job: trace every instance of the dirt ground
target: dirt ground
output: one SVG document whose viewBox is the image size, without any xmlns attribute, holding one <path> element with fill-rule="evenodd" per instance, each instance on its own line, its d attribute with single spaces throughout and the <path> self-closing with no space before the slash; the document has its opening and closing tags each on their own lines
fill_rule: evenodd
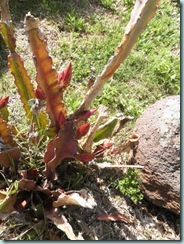
<svg viewBox="0 0 184 244">
<path fill-rule="evenodd" d="M 85 172 L 83 182 L 84 187 L 94 199 L 96 203 L 96 207 L 89 209 L 77 206 L 67 206 L 59 209 L 61 213 L 65 216 L 72 227 L 76 236 L 80 233 L 85 240 L 180 240 L 180 217 L 173 213 L 163 208 L 154 205 L 145 199 L 141 203 L 136 205 L 132 203 L 128 197 L 124 197 L 119 191 L 110 186 L 107 179 L 109 179 L 113 176 L 122 176 L 122 170 L 118 169 L 106 168 L 98 171 L 94 170 Z M 49 220 L 44 218 L 43 215 L 35 214 L 35 213 L 30 205 L 25 210 L 14 214 L 0 224 L 0 238 L 3 240 L 26 240 L 30 238 L 30 240 L 67 240 L 66 235 L 61 231 Z M 101 220 L 97 219 L 101 214 L 120 215 L 125 217 L 119 221 Z M 73 178 L 71 166 L 66 166 L 69 167 L 64 171 Z M 83 186 L 81 184 L 76 186 L 76 188 Z M 62 174 L 58 177 L 61 178 Z"/>
</svg>

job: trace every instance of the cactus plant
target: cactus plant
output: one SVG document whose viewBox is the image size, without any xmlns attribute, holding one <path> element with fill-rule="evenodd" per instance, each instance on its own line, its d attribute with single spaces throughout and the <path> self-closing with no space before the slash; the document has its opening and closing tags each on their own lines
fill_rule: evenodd
<svg viewBox="0 0 184 244">
<path fill-rule="evenodd" d="M 101 122 L 109 116 L 106 108 L 102 107 L 98 108 L 99 115 L 96 123 L 92 126 L 88 121 L 89 117 L 98 112 L 96 109 L 90 110 L 90 106 L 93 101 L 99 94 L 105 84 L 128 55 L 136 42 L 139 36 L 154 15 L 159 0 L 150 0 L 136 1 L 131 17 L 124 34 L 122 41 L 116 50 L 114 56 L 110 58 L 108 64 L 97 78 L 87 93 L 78 109 L 71 114 L 67 114 L 67 107 L 63 101 L 63 93 L 67 88 L 71 81 L 72 73 L 72 66 L 70 62 L 68 67 L 59 74 L 53 67 L 52 59 L 49 55 L 47 48 L 47 43 L 44 34 L 39 27 L 39 19 L 28 13 L 25 18 L 26 30 L 33 57 L 36 70 L 36 81 L 37 87 L 35 88 L 24 66 L 24 63 L 17 51 L 15 37 L 7 0 L 0 0 L 1 19 L 0 24 L 0 31 L 5 42 L 9 50 L 9 54 L 8 58 L 10 71 L 14 77 L 16 87 L 26 114 L 31 126 L 31 132 L 37 132 L 39 138 L 41 138 L 41 133 L 45 132 L 45 136 L 49 139 L 42 162 L 46 164 L 43 172 L 41 172 L 37 169 L 29 168 L 25 170 L 17 170 L 21 159 L 21 151 L 13 137 L 17 134 L 14 127 L 8 125 L 8 97 L 0 98 L 0 138 L 4 147 L 0 152 L 0 164 L 4 170 L 13 168 L 16 175 L 13 182 L 10 186 L 4 181 L 0 195 L 0 218 L 3 219 L 7 217 L 14 211 L 19 211 L 25 208 L 30 202 L 30 197 L 25 193 L 28 191 L 36 192 L 37 194 L 42 193 L 39 198 L 44 199 L 43 210 L 44 216 L 52 220 L 61 230 L 65 232 L 69 239 L 77 240 L 83 238 L 74 234 L 72 228 L 69 224 L 64 216 L 59 214 L 58 207 L 66 204 L 73 205 L 78 205 L 92 209 L 95 205 L 94 199 L 89 199 L 85 190 L 67 192 L 63 189 L 52 190 L 51 183 L 57 179 L 57 167 L 63 163 L 73 160 L 78 160 L 86 164 L 96 158 L 103 155 L 103 151 L 112 146 L 111 142 L 104 144 L 104 139 L 110 137 L 119 131 L 125 123 L 132 119 L 131 117 L 121 117 L 115 116 L 102 126 Z M 40 173 L 45 180 L 38 180 Z M 45 110 L 39 108 L 45 106 Z"/>
</svg>

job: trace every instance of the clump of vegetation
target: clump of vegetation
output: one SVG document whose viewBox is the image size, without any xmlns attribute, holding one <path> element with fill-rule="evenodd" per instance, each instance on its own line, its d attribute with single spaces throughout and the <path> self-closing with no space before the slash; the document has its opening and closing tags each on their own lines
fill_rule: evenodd
<svg viewBox="0 0 184 244">
<path fill-rule="evenodd" d="M 32 216 L 50 220 L 72 240 L 84 239 L 81 235 L 76 235 L 63 213 L 63 206 L 70 205 L 77 205 L 92 209 L 97 205 L 86 189 L 80 189 L 79 182 L 84 182 L 84 177 L 79 175 L 81 171 L 86 173 L 86 169 L 91 170 L 96 158 L 103 158 L 104 152 L 114 144 L 106 140 L 117 134 L 131 118 L 117 115 L 118 110 L 138 116 L 141 106 L 134 100 L 137 94 L 133 94 L 131 99 L 121 98 L 118 103 L 118 97 L 122 89 L 127 96 L 129 91 L 126 87 L 126 82 L 130 78 L 128 68 L 125 74 L 125 86 L 121 85 L 116 75 L 107 83 L 119 66 L 125 59 L 138 38 L 139 34 L 136 30 L 143 31 L 142 23 L 147 24 L 156 10 L 145 1 L 140 7 L 140 13 L 134 10 L 125 35 L 112 58 L 108 59 L 114 47 L 113 35 L 117 32 L 120 38 L 119 26 L 112 22 L 110 26 L 111 35 L 106 39 L 97 37 L 94 33 L 105 36 L 109 28 L 105 17 L 102 22 L 90 15 L 88 21 L 94 24 L 92 26 L 85 24 L 84 18 L 70 6 L 62 24 L 59 28 L 63 28 L 63 22 L 67 31 L 72 31 L 71 42 L 60 40 L 54 54 L 60 56 L 66 61 L 70 57 L 74 63 L 69 62 L 64 69 L 60 72 L 53 68 L 53 61 L 48 52 L 46 39 L 39 26 L 39 20 L 30 14 L 26 14 L 26 30 L 33 55 L 36 77 L 29 75 L 25 67 L 23 60 L 19 54 L 12 22 L 8 7 L 8 1 L 0 0 L 1 14 L 0 31 L 9 52 L 9 68 L 14 78 L 14 91 L 18 96 L 17 102 L 23 107 L 24 113 L 23 117 L 26 124 L 24 130 L 16 124 L 19 118 L 12 122 L 11 117 L 13 113 L 8 106 L 11 99 L 4 88 L 4 76 L 2 80 L 3 96 L 0 100 L 0 162 L 1 168 L 0 215 L 1 219 L 6 219 L 15 211 L 21 211 L 29 209 Z M 67 177 L 66 168 L 82 167 L 80 171 L 70 170 L 77 174 L 76 180 L 72 178 L 70 188 L 62 177 Z M 47 13 L 51 7 L 53 13 L 60 14 L 55 1 L 39 1 Z M 137 65 L 138 69 L 142 59 L 140 54 L 135 58 L 130 56 L 130 66 Z M 101 5 L 109 10 L 116 5 L 114 1 L 101 1 Z M 114 111 L 111 119 L 107 107 L 99 106 L 99 102 L 106 105 L 114 104 L 109 111 Z M 88 77 L 91 73 L 95 76 L 88 82 L 80 80 Z M 131 190 L 128 195 L 138 197 L 138 192 Z M 131 179 L 135 189 L 137 185 L 135 180 L 129 178 L 129 187 Z M 88 34 L 89 38 L 83 39 L 82 32 Z M 172 81 L 176 80 L 178 75 L 172 75 Z M 106 68 L 102 69 L 103 64 L 108 61 Z M 82 101 L 78 100 L 84 95 L 84 89 L 86 93 Z M 123 182 L 124 186 L 128 193 L 128 186 Z M 76 83 L 71 84 L 72 76 Z M 72 190 L 76 183 L 78 189 Z M 144 89 L 145 97 L 148 93 Z M 99 76 L 95 75 L 102 70 Z M 133 77 L 137 75 L 130 72 Z M 155 6 L 159 1 L 154 1 Z M 98 96 L 102 90 L 102 96 Z M 141 85 L 139 91 L 143 90 Z M 96 68 L 92 67 L 96 63 Z M 165 70 L 161 66 L 160 70 Z M 113 87 L 115 81 L 117 85 Z M 84 172 L 81 164 L 85 168 Z M 132 19 L 136 20 L 133 24 Z M 93 109 L 90 108 L 93 103 Z"/>
<path fill-rule="evenodd" d="M 117 179 L 113 184 L 115 188 L 119 190 L 124 196 L 128 196 L 134 204 L 136 204 L 140 203 L 143 199 L 143 195 L 140 190 L 139 188 L 141 185 L 141 176 L 139 171 L 131 168 L 129 169 L 128 169 L 126 174 L 121 178 Z"/>
</svg>

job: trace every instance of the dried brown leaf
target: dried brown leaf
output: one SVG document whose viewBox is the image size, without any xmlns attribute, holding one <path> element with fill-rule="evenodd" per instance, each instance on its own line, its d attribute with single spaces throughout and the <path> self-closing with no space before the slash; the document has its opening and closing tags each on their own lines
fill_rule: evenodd
<svg viewBox="0 0 184 244">
<path fill-rule="evenodd" d="M 51 211 L 45 211 L 45 217 L 49 219 L 56 225 L 58 229 L 62 230 L 67 236 L 70 240 L 84 240 L 81 234 L 79 232 L 79 234 L 77 237 L 75 234 L 72 228 L 72 227 L 67 220 L 64 215 L 59 215 L 58 211 L 59 210 L 55 209 Z"/>
<path fill-rule="evenodd" d="M 101 214 L 97 216 L 98 221 L 99 220 L 108 221 L 120 221 L 124 222 L 128 224 L 128 223 L 132 223 L 131 218 L 123 214 Z"/>
<path fill-rule="evenodd" d="M 74 191 L 63 193 L 59 196 L 57 201 L 53 202 L 53 205 L 55 208 L 66 205 L 76 205 L 81 206 L 85 208 L 89 208 L 91 209 L 95 207 L 96 205 L 96 204 L 93 197 L 91 196 L 89 196 L 88 192 L 84 189 L 83 189 L 79 191 Z"/>
</svg>

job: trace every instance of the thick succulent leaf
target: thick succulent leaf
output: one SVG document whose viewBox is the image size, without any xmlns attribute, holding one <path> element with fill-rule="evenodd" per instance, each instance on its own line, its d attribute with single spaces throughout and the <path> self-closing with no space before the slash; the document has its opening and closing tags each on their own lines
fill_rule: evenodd
<svg viewBox="0 0 184 244">
<path fill-rule="evenodd" d="M 124 126 L 125 124 L 133 119 L 133 117 L 128 116 L 124 116 L 121 114 L 117 114 L 116 116 L 111 119 L 103 125 L 100 127 L 98 129 L 94 136 L 94 142 L 99 142 L 99 141 L 113 136 L 119 132 Z"/>
<path fill-rule="evenodd" d="M 10 13 L 9 10 L 8 1 L 0 0 L 0 14 L 2 21 L 6 21 L 8 19 L 9 21 L 10 17 Z"/>
<path fill-rule="evenodd" d="M 81 121 L 85 121 L 86 120 L 96 112 L 96 109 L 91 110 L 83 111 L 76 116 L 76 118 L 77 122 Z"/>
<path fill-rule="evenodd" d="M 62 90 L 66 89 L 66 88 L 69 84 L 71 80 L 72 76 L 72 66 L 70 62 L 66 69 L 59 74 L 58 79 L 60 89 Z"/>
<path fill-rule="evenodd" d="M 38 19 L 33 17 L 30 13 L 28 13 L 25 20 L 29 41 L 33 55 L 37 72 L 36 79 L 39 87 L 45 95 L 46 99 L 46 106 L 49 117 L 51 121 L 51 126 L 59 127 L 59 116 L 61 111 L 66 116 L 66 110 L 64 105 L 62 101 L 62 95 L 60 92 L 58 80 L 58 75 L 56 71 L 52 66 L 53 66 L 52 60 L 48 53 L 46 41 L 44 35 L 38 27 L 39 23 Z"/>
<path fill-rule="evenodd" d="M 88 153 L 78 153 L 77 155 L 76 153 L 75 159 L 76 159 L 84 163 L 87 163 L 91 161 L 96 158 L 96 156 L 92 154 Z"/>
<path fill-rule="evenodd" d="M 3 38 L 10 52 L 10 54 L 8 58 L 9 60 L 9 66 L 11 71 L 15 78 L 15 84 L 17 85 L 20 96 L 22 93 L 21 100 L 23 102 L 26 113 L 29 114 L 30 110 L 30 108 L 27 103 L 30 98 L 34 98 L 35 96 L 33 91 L 33 87 L 31 83 L 30 78 L 27 73 L 24 66 L 23 62 L 20 57 L 15 51 L 16 47 L 16 41 L 14 37 L 14 32 L 11 23 L 11 21 L 7 19 L 6 22 L 0 22 L 0 26 Z"/>
<path fill-rule="evenodd" d="M 6 106 L 1 109 L 0 110 L 0 117 L 2 117 L 2 119 L 6 121 L 7 122 L 8 122 L 9 112 L 7 106 Z"/>
<path fill-rule="evenodd" d="M 9 96 L 7 96 L 0 99 L 0 109 L 4 108 L 8 103 L 9 97 Z"/>
<path fill-rule="evenodd" d="M 88 133 L 90 127 L 90 123 L 87 123 L 82 125 L 77 129 L 76 134 L 76 138 L 79 139 L 80 139 Z"/>
<path fill-rule="evenodd" d="M 12 21 L 11 23 L 10 19 L 5 19 L 1 21 L 0 22 L 0 30 L 2 34 L 4 40 L 7 46 L 10 51 L 10 52 L 14 52 L 16 47 L 16 41 L 14 37 L 14 31 L 12 25 Z"/>
<path fill-rule="evenodd" d="M 7 96 L 0 99 L 0 116 L 4 119 L 2 120 L 8 121 L 9 112 L 7 106 L 9 98 L 9 96 Z"/>
<path fill-rule="evenodd" d="M 16 168 L 17 164 L 19 161 L 21 155 L 19 147 L 16 146 L 16 144 L 13 139 L 11 130 L 8 126 L 7 122 L 0 117 L 0 165 L 1 165 L 6 168 L 10 167 L 12 168 Z"/>
<path fill-rule="evenodd" d="M 14 204 L 16 200 L 18 189 L 18 183 L 16 180 L 9 188 L 5 190 L 1 190 L 0 193 L 0 219 L 4 219 L 6 218 L 15 211 Z"/>
<path fill-rule="evenodd" d="M 11 23 L 11 21 L 7 19 L 6 21 L 2 22 L 0 22 L 0 27 L 2 34 L 3 38 L 9 49 L 10 53 L 8 57 L 10 70 L 13 75 L 15 79 L 15 85 L 17 86 L 19 94 L 20 94 L 20 98 L 26 113 L 26 116 L 30 119 L 34 118 L 33 119 L 33 120 L 37 125 L 38 126 L 44 129 L 46 127 L 47 123 L 46 116 L 43 112 L 38 115 L 36 119 L 35 115 L 34 117 L 28 102 L 31 99 L 36 98 L 30 78 L 24 66 L 24 64 L 21 58 L 16 52 L 15 47 L 16 49 L 16 44 L 14 36 L 14 32 Z"/>
<path fill-rule="evenodd" d="M 46 175 L 50 173 L 49 169 L 51 169 L 54 173 L 56 168 L 56 167 L 61 164 L 63 159 L 68 158 L 75 158 L 75 156 L 78 150 L 78 143 L 75 134 L 75 130 L 73 121 L 66 120 L 64 124 L 60 129 L 58 135 L 52 140 L 48 143 L 46 152 L 44 156 L 44 160 L 46 165 Z"/>
<path fill-rule="evenodd" d="M 14 182 L 4 190 L 0 190 L 0 194 L 1 204 L 3 204 L 3 200 L 4 201 L 6 197 L 13 195 L 16 193 L 17 193 L 18 189 L 18 181 L 16 181 Z"/>
<path fill-rule="evenodd" d="M 97 205 L 93 197 L 88 194 L 87 190 L 83 189 L 79 190 L 81 191 L 75 191 L 65 192 L 60 195 L 57 200 L 58 201 L 54 201 L 53 204 L 54 207 L 57 208 L 61 206 L 70 205 L 74 205 L 81 206 L 85 208 L 89 208 L 92 209 Z"/>
<path fill-rule="evenodd" d="M 90 131 L 88 136 L 82 147 L 82 149 L 88 153 L 91 153 L 92 149 L 93 142 L 95 133 L 96 133 L 99 127 L 101 122 L 106 118 L 109 116 L 108 109 L 106 106 L 102 105 L 100 105 L 98 111 L 99 113 L 97 118 L 93 126 Z"/>
<path fill-rule="evenodd" d="M 98 130 L 95 134 L 94 137 L 94 142 L 99 142 L 101 140 L 111 137 L 115 128 L 117 124 L 118 120 L 117 118 L 113 118 L 100 128 Z"/>
<path fill-rule="evenodd" d="M 15 210 L 14 205 L 16 200 L 16 196 L 17 198 L 16 194 L 11 196 L 6 197 L 2 200 L 0 195 L 0 219 L 3 220 L 7 219 L 12 213 L 16 212 L 16 208 Z"/>
<path fill-rule="evenodd" d="M 65 118 L 63 113 L 61 112 L 60 111 L 59 118 L 59 124 L 61 128 L 65 122 Z"/>
<path fill-rule="evenodd" d="M 121 114 L 115 116 L 118 118 L 118 122 L 117 127 L 116 126 L 114 133 L 113 131 L 113 136 L 114 136 L 118 133 L 119 133 L 122 128 L 124 128 L 125 124 L 130 121 L 134 119 L 134 117 L 128 116 L 124 116 Z"/>
<path fill-rule="evenodd" d="M 13 141 L 12 133 L 10 128 L 5 120 L 2 120 L 4 119 L 0 117 L 0 138 L 2 138 L 4 142 L 7 146 L 9 146 L 13 147 L 15 144 L 14 139 Z"/>
<path fill-rule="evenodd" d="M 96 158 L 104 157 L 104 153 L 113 146 L 114 143 L 109 141 L 106 141 L 106 140 L 101 144 L 97 145 L 97 146 L 94 151 L 93 154 L 93 156 L 94 154 Z"/>
<path fill-rule="evenodd" d="M 126 59 L 133 47 L 137 41 L 139 36 L 143 31 L 146 27 L 149 22 L 153 17 L 156 11 L 157 6 L 160 1 L 161 0 L 137 0 L 132 11 L 130 20 L 125 30 L 125 33 L 121 42 L 119 46 L 116 48 L 114 56 L 110 57 L 110 58 L 106 66 L 100 75 L 96 77 L 94 84 L 87 93 L 79 108 L 76 112 L 77 113 L 88 109 L 94 100 L 100 93 L 103 87 L 107 81 L 111 78 L 114 73 L 118 68 L 122 62 Z"/>
<path fill-rule="evenodd" d="M 31 118 L 32 118 L 33 115 L 32 114 L 30 111 L 30 107 L 28 103 L 28 101 L 32 98 L 36 98 L 35 94 L 34 93 L 33 86 L 31 83 L 30 78 L 28 75 L 26 70 L 25 69 L 24 64 L 20 57 L 17 53 L 13 53 L 8 56 L 9 63 L 9 67 L 15 79 L 15 83 L 18 89 L 22 103 L 24 104 L 24 108 L 28 117 Z"/>
<path fill-rule="evenodd" d="M 47 148 L 44 156 L 45 168 L 45 170 L 43 171 L 49 181 L 52 181 L 57 178 L 56 174 L 55 173 L 55 168 L 54 170 L 49 167 L 48 164 L 55 156 L 55 147 L 54 143 L 56 138 L 52 139 L 47 145 Z"/>
<path fill-rule="evenodd" d="M 34 92 L 35 92 L 36 98 L 41 100 L 45 100 L 45 95 L 43 91 L 41 89 L 37 88 Z"/>
<path fill-rule="evenodd" d="M 33 120 L 37 124 L 38 128 L 40 128 L 45 129 L 48 122 L 47 121 L 46 116 L 47 115 L 42 112 L 38 113 L 37 116 L 34 116 L 33 112 L 29 103 L 29 102 L 31 99 L 35 99 L 36 97 L 32 84 L 26 70 L 25 69 L 24 64 L 20 57 L 17 53 L 12 53 L 14 54 L 10 54 L 8 58 L 9 60 L 9 66 L 11 71 L 14 76 L 15 80 L 15 83 L 18 89 L 20 96 L 20 98 L 22 102 L 28 118 Z"/>
</svg>

